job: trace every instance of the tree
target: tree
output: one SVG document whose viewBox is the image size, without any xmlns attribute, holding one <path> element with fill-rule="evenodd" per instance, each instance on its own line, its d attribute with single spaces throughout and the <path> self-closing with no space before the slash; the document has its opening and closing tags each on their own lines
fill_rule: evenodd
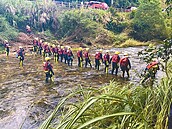
<svg viewBox="0 0 172 129">
<path fill-rule="evenodd" d="M 164 40 L 167 36 L 166 32 L 166 28 L 164 20 L 165 20 L 162 14 L 161 7 L 160 9 L 160 4 L 158 0 L 153 0 L 151 1 L 146 1 L 142 2 L 137 11 L 134 18 L 132 26 L 133 29 L 131 33 L 130 33 L 135 39 L 143 41 L 146 41 L 154 39 L 159 39 Z"/>
</svg>

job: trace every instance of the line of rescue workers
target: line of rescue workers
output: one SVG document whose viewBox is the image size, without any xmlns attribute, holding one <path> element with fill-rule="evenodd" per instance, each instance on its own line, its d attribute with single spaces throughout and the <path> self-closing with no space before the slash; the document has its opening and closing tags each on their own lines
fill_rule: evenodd
<svg viewBox="0 0 172 129">
<path fill-rule="evenodd" d="M 63 62 L 69 66 L 72 66 L 74 55 L 70 46 L 63 46 L 52 44 L 45 42 L 38 38 L 34 38 L 33 41 L 33 53 L 41 55 L 45 60 L 43 66 L 46 77 L 46 82 L 48 82 L 49 78 L 51 81 L 54 74 L 52 64 L 50 63 L 51 57 L 50 59 L 51 55 L 53 57 L 55 62 L 59 62 L 57 61 Z M 121 58 L 119 55 L 121 53 L 118 51 L 116 51 L 113 56 L 110 57 L 109 51 L 107 49 L 106 52 L 103 56 L 102 51 L 104 50 L 100 49 L 97 53 L 96 51 L 94 58 L 95 58 L 95 69 L 99 70 L 100 68 L 100 64 L 103 63 L 104 63 L 104 72 L 107 73 L 108 73 L 108 69 L 110 64 L 112 64 L 112 67 L 111 74 L 117 76 L 119 67 L 121 68 L 122 74 L 123 79 L 126 71 L 128 79 L 130 77 L 129 72 L 129 71 L 131 68 L 131 64 L 127 53 L 124 53 L 124 57 Z M 85 59 L 85 63 L 84 67 L 86 68 L 89 63 L 90 68 L 92 68 L 91 57 L 90 53 L 89 48 L 85 48 L 84 51 L 82 47 L 81 46 L 77 52 L 78 66 L 79 67 L 83 67 L 83 62 Z M 153 62 L 147 65 L 146 69 L 150 71 L 156 71 L 152 74 L 154 75 L 149 75 L 148 77 L 152 76 L 155 77 L 155 75 L 158 69 L 159 69 L 157 61 L 153 61 Z M 23 63 L 25 54 L 25 52 L 22 46 L 19 46 L 19 50 L 17 52 L 16 57 L 19 58 L 20 62 L 20 66 L 23 67 Z M 8 57 L 9 54 L 9 44 L 6 40 L 4 45 L 6 49 L 6 53 Z M 115 70 L 115 75 L 114 73 Z"/>
</svg>

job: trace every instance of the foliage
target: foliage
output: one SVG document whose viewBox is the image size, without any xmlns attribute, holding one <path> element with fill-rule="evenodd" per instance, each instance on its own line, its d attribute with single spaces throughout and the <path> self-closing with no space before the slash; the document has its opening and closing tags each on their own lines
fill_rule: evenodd
<svg viewBox="0 0 172 129">
<path fill-rule="evenodd" d="M 66 128 L 64 129 L 87 128 L 94 128 L 105 129 L 103 128 L 112 129 L 119 129 L 126 128 L 130 129 L 137 128 L 167 128 L 167 124 L 168 118 L 167 120 L 168 113 L 171 103 L 172 91 L 171 93 L 172 87 L 172 80 L 168 79 L 162 79 L 161 83 L 157 86 L 152 89 L 151 87 L 145 88 L 137 86 L 129 85 L 125 85 L 123 88 L 119 83 L 112 82 L 108 85 L 104 87 L 98 88 L 84 89 L 81 87 L 78 94 L 74 95 L 76 100 L 77 96 L 83 96 L 81 100 L 75 104 L 71 103 L 65 104 L 60 117 L 61 118 L 60 123 L 56 124 L 53 122 L 46 122 L 49 121 L 53 121 L 55 118 L 58 111 L 52 113 L 49 118 L 45 121 L 43 125 L 40 129 L 54 128 L 59 129 Z M 63 105 L 59 104 L 58 108 Z"/>
<path fill-rule="evenodd" d="M 153 46 L 151 45 L 146 49 L 138 53 L 138 54 L 145 62 L 150 63 L 153 59 L 157 59 L 161 61 L 161 65 L 162 65 L 168 78 L 170 77 L 168 73 L 168 64 L 172 56 L 172 39 L 168 39 L 164 40 L 163 44 L 159 46 Z M 163 63 L 165 64 L 162 64 Z"/>
<path fill-rule="evenodd" d="M 11 27 L 4 17 L 0 16 L 0 39 L 5 39 L 3 40 L 8 39 L 10 39 L 11 40 L 16 38 L 18 34 L 18 32 L 15 28 Z"/>
<path fill-rule="evenodd" d="M 138 6 L 139 4 L 139 0 L 115 0 L 113 6 L 119 8 L 124 8 L 134 6 Z"/>
<path fill-rule="evenodd" d="M 108 17 L 109 13 L 105 11 L 101 10 L 85 9 L 81 9 L 83 10 L 75 10 L 67 11 L 60 15 L 59 18 L 59 29 L 57 32 L 57 36 L 58 34 L 59 38 L 66 38 L 66 40 L 72 40 L 80 42 L 81 41 L 85 41 L 87 37 L 90 38 L 94 39 L 99 36 L 98 32 L 104 31 L 104 26 L 107 22 Z"/>
<path fill-rule="evenodd" d="M 166 27 L 164 21 L 164 17 L 163 17 L 161 9 L 158 1 L 157 0 L 151 1 L 144 2 L 140 5 L 135 15 L 132 26 L 133 30 L 130 35 L 136 39 L 143 41 L 146 41 L 154 39 L 161 39 L 161 40 L 166 38 L 167 36 L 166 31 Z"/>
</svg>

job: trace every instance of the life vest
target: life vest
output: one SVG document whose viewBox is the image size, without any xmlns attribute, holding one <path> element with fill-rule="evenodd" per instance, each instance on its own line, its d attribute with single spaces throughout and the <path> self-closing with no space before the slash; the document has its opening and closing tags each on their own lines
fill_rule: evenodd
<svg viewBox="0 0 172 129">
<path fill-rule="evenodd" d="M 55 53 L 55 48 L 51 48 L 51 52 L 54 53 Z"/>
<path fill-rule="evenodd" d="M 78 51 L 77 53 L 77 57 L 82 57 L 82 51 Z"/>
<path fill-rule="evenodd" d="M 38 41 L 34 40 L 33 41 L 33 46 L 37 46 L 38 45 Z"/>
<path fill-rule="evenodd" d="M 123 66 L 128 66 L 129 65 L 129 61 L 128 58 L 125 57 L 120 60 L 120 65 Z"/>
<path fill-rule="evenodd" d="M 110 57 L 110 55 L 109 54 L 105 54 L 103 58 L 105 62 L 106 61 L 109 61 Z"/>
<path fill-rule="evenodd" d="M 88 59 L 89 57 L 89 56 L 88 52 L 85 52 L 84 55 L 84 57 Z"/>
<path fill-rule="evenodd" d="M 120 60 L 119 56 L 116 54 L 114 56 L 113 54 L 112 61 L 113 62 L 118 63 Z"/>
<path fill-rule="evenodd" d="M 157 65 L 158 65 L 158 62 L 151 62 L 151 63 L 146 66 L 146 67 L 148 70 Z"/>
<path fill-rule="evenodd" d="M 45 51 L 46 53 L 50 53 L 50 48 L 47 46 Z"/>
<path fill-rule="evenodd" d="M 43 47 L 44 50 L 47 50 L 45 49 L 49 46 L 45 44 Z"/>
<path fill-rule="evenodd" d="M 58 55 L 62 55 L 63 53 L 63 49 L 60 49 L 58 53 L 60 54 Z"/>
<path fill-rule="evenodd" d="M 67 54 L 69 57 L 73 55 L 71 50 L 69 50 Z"/>
<path fill-rule="evenodd" d="M 17 53 L 18 55 L 19 56 L 23 56 L 24 54 L 24 49 L 19 49 Z"/>
<path fill-rule="evenodd" d="M 64 49 L 63 54 L 66 55 L 67 55 L 67 49 Z"/>
<path fill-rule="evenodd" d="M 56 48 L 58 47 L 54 48 L 54 53 L 58 53 L 58 48 Z"/>
<path fill-rule="evenodd" d="M 100 53 L 96 53 L 98 54 L 95 54 L 95 59 L 98 59 L 99 61 L 100 57 Z"/>
<path fill-rule="evenodd" d="M 45 72 L 47 72 L 51 69 L 53 68 L 51 64 L 48 62 L 43 62 L 43 68 Z"/>
</svg>

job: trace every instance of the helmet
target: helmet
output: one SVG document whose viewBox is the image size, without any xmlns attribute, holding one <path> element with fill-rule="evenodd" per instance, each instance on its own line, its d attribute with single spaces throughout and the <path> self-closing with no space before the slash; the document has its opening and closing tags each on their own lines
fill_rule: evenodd
<svg viewBox="0 0 172 129">
<path fill-rule="evenodd" d="M 24 47 L 20 46 L 19 46 L 20 49 Z"/>
<path fill-rule="evenodd" d="M 71 49 L 70 45 L 69 47 L 68 45 L 68 49 Z"/>
<path fill-rule="evenodd" d="M 63 47 L 65 46 L 61 46 L 61 49 L 65 48 Z"/>
<path fill-rule="evenodd" d="M 124 53 L 124 56 L 128 57 L 128 53 Z"/>
<path fill-rule="evenodd" d="M 109 50 L 106 50 L 106 53 L 109 53 Z"/>
<path fill-rule="evenodd" d="M 50 60 L 51 58 L 50 57 L 46 57 L 45 60 L 46 61 Z"/>
<path fill-rule="evenodd" d="M 86 48 L 86 51 L 89 51 L 89 48 Z"/>
<path fill-rule="evenodd" d="M 36 40 L 38 40 L 38 37 L 33 38 Z"/>
<path fill-rule="evenodd" d="M 42 40 L 39 41 L 42 43 Z"/>
<path fill-rule="evenodd" d="M 46 45 L 49 43 L 45 42 L 43 43 Z"/>
<path fill-rule="evenodd" d="M 150 48 L 154 47 L 154 44 L 151 43 L 151 45 L 150 43 L 148 47 Z"/>
<path fill-rule="evenodd" d="M 80 52 L 82 49 L 82 47 L 79 47 Z"/>
<path fill-rule="evenodd" d="M 60 45 L 58 45 L 58 48 L 60 48 Z"/>
<path fill-rule="evenodd" d="M 100 53 L 101 52 L 104 50 L 100 49 Z"/>
<path fill-rule="evenodd" d="M 54 49 L 55 45 L 55 44 L 53 44 L 52 46 Z"/>
<path fill-rule="evenodd" d="M 48 43 L 48 46 L 51 46 L 51 43 Z"/>
<path fill-rule="evenodd" d="M 8 42 L 8 40 L 4 40 L 4 42 Z"/>
<path fill-rule="evenodd" d="M 119 51 L 115 51 L 115 55 L 116 53 L 117 55 L 121 53 Z"/>
</svg>

